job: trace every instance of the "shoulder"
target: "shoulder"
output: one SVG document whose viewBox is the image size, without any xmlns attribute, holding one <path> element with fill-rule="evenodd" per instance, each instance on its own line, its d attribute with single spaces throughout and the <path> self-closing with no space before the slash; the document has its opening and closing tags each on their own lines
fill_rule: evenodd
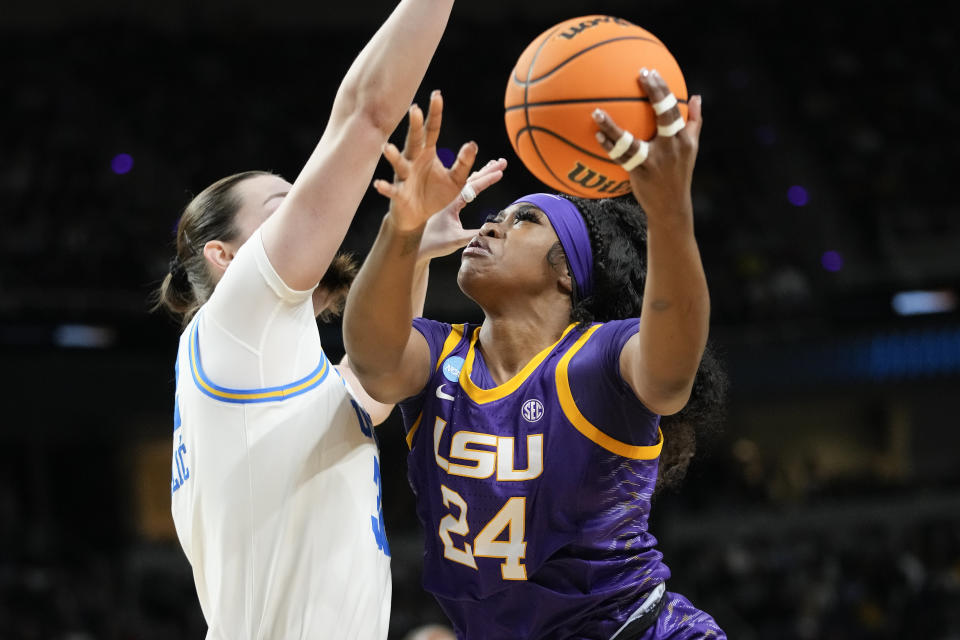
<svg viewBox="0 0 960 640">
<path fill-rule="evenodd" d="M 638 333 L 639 325 L 639 320 L 634 318 L 594 324 L 582 331 L 577 331 L 573 343 L 568 349 L 568 353 L 577 364 L 593 363 L 599 366 L 608 366 L 619 363 L 619 356 L 625 344 Z"/>
<path fill-rule="evenodd" d="M 637 332 L 638 319 L 628 319 L 593 325 L 581 333 L 575 344 L 568 349 L 557 371 L 557 392 L 560 405 L 570 423 L 585 436 L 604 449 L 625 457 L 637 459 L 652 459 L 659 455 L 661 442 L 658 429 L 659 417 L 642 403 L 622 376 L 619 364 L 620 353 L 627 342 Z"/>
<path fill-rule="evenodd" d="M 574 390 L 579 390 L 597 397 L 607 395 L 620 401 L 639 402 L 628 382 L 624 379 L 620 363 L 622 352 L 629 341 L 638 334 L 639 318 L 631 318 L 595 324 L 580 333 L 580 337 L 567 351 L 557 374 L 563 375 Z"/>
<path fill-rule="evenodd" d="M 474 328 L 469 324 L 450 324 L 422 318 L 414 318 L 412 327 L 423 336 L 430 349 L 431 358 L 435 363 L 450 353 L 460 344 L 468 340 Z"/>
</svg>

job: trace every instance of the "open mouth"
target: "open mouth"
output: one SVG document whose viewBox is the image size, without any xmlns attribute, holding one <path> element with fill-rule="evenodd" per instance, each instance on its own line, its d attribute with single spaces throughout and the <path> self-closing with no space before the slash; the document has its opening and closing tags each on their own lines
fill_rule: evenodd
<svg viewBox="0 0 960 640">
<path fill-rule="evenodd" d="M 472 239 L 465 248 L 463 252 L 464 256 L 490 255 L 490 252 L 485 242 L 478 236 Z"/>
</svg>

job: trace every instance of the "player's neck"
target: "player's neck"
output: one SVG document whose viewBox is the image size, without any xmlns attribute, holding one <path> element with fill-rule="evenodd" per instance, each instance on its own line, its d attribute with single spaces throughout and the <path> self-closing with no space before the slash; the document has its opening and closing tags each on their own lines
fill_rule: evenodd
<svg viewBox="0 0 960 640">
<path fill-rule="evenodd" d="M 533 313 L 523 314 L 508 314 L 496 316 L 487 315 L 481 329 L 477 345 L 480 350 L 489 373 L 497 385 L 503 384 L 521 371 L 526 364 L 541 351 L 558 340 L 569 323 L 566 317 L 560 316 L 554 312 L 547 315 Z"/>
</svg>

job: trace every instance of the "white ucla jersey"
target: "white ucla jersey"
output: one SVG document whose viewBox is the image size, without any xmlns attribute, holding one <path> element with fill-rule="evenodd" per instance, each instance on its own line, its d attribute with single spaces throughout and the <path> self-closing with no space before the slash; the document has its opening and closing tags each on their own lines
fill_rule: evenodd
<svg viewBox="0 0 960 640">
<path fill-rule="evenodd" d="M 265 380 L 264 368 L 272 366 L 263 353 L 253 352 L 285 341 L 269 337 L 274 320 L 260 323 L 261 341 L 242 339 L 246 327 L 225 327 L 257 315 L 230 308 L 239 320 L 208 302 L 182 334 L 177 360 L 172 473 L 172 512 L 179 540 L 191 565 L 210 639 L 385 639 L 389 622 L 391 587 L 389 550 L 382 519 L 378 452 L 370 420 L 319 346 L 308 295 L 276 295 L 283 287 L 267 261 L 257 232 L 255 248 L 245 243 L 213 296 L 231 276 L 226 288 L 237 285 L 275 299 L 282 311 L 294 309 L 294 317 L 309 317 L 310 329 L 288 342 L 315 356 L 311 367 L 279 384 L 250 388 L 229 385 L 231 381 Z M 208 359 L 217 361 L 216 367 L 205 367 Z M 276 318 L 276 308 L 263 317 Z"/>
</svg>

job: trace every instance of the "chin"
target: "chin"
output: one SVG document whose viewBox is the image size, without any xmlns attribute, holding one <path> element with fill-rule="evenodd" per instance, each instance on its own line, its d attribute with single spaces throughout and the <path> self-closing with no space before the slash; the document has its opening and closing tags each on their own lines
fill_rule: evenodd
<svg viewBox="0 0 960 640">
<path fill-rule="evenodd" d="M 483 288 L 483 278 L 474 270 L 461 263 L 460 269 L 457 275 L 457 284 L 461 291 L 469 298 L 475 302 L 479 303 L 474 294 Z"/>
</svg>

